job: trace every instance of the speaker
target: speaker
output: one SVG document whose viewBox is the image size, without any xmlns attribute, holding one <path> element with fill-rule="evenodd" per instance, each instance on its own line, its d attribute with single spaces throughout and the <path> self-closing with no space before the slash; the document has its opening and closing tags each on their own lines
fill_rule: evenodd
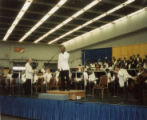
<svg viewBox="0 0 147 120">
<path fill-rule="evenodd" d="M 46 99 L 57 100 L 68 100 L 68 98 L 69 100 L 68 95 L 60 94 L 52 94 L 44 93 L 40 93 L 38 96 L 38 98 L 42 99 Z"/>
</svg>

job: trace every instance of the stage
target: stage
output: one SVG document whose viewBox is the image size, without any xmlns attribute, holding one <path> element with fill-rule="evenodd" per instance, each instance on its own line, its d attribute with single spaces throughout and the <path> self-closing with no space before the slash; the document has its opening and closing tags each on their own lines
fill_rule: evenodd
<svg viewBox="0 0 147 120">
<path fill-rule="evenodd" d="M 50 100 L 46 99 L 30 98 L 21 97 L 7 96 L 0 96 L 0 112 L 5 115 L 9 115 L 23 118 L 39 120 L 147 120 L 147 108 L 142 106 L 136 106 L 113 104 L 92 103 L 86 102 L 79 102 L 67 100 Z"/>
<path fill-rule="evenodd" d="M 85 94 L 85 91 L 83 90 L 72 90 L 66 91 L 52 90 L 48 90 L 47 92 L 48 94 L 61 95 L 59 94 L 63 95 L 67 95 L 68 97 L 68 99 L 73 100 L 80 99 L 84 98 Z"/>
</svg>

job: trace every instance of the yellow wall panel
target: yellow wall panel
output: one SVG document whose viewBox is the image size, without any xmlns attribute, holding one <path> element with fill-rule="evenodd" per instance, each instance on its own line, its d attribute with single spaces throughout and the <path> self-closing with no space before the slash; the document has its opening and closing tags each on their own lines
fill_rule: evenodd
<svg viewBox="0 0 147 120">
<path fill-rule="evenodd" d="M 117 58 L 122 58 L 123 59 L 125 57 L 128 59 L 130 56 L 140 54 L 141 57 L 145 57 L 143 56 L 147 55 L 147 43 L 143 43 L 145 44 L 141 44 L 129 45 L 125 46 L 113 47 L 112 50 L 112 54 L 115 58 L 119 59 Z"/>
</svg>

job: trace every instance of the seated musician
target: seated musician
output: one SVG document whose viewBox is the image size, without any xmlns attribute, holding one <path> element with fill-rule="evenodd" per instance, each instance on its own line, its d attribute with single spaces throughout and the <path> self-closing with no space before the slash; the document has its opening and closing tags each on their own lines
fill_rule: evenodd
<svg viewBox="0 0 147 120">
<path fill-rule="evenodd" d="M 56 84 L 57 85 L 59 81 L 59 75 L 60 73 L 58 69 L 55 74 L 55 78 Z"/>
<path fill-rule="evenodd" d="M 86 64 L 86 66 L 85 70 L 87 70 L 87 72 L 90 68 L 90 64 Z"/>
<path fill-rule="evenodd" d="M 91 68 L 95 68 L 95 63 L 91 63 L 90 66 Z"/>
<path fill-rule="evenodd" d="M 147 70 L 144 70 L 142 66 L 141 68 L 140 66 L 139 71 L 137 78 L 135 82 L 136 84 L 135 83 L 133 91 L 135 96 L 138 100 L 138 103 L 141 104 L 147 104 L 147 101 L 144 101 L 144 97 L 147 95 L 143 95 L 145 94 L 142 92 L 147 91 Z"/>
<path fill-rule="evenodd" d="M 114 72 L 112 77 L 109 69 L 106 69 L 106 73 L 108 80 L 108 87 L 110 92 L 112 96 L 114 95 L 115 81 L 115 77 Z"/>
<path fill-rule="evenodd" d="M 12 70 L 9 70 L 9 71 L 6 77 L 6 83 L 7 87 L 10 87 L 10 85 L 12 81 L 13 77 L 12 79 L 13 72 L 12 74 Z"/>
<path fill-rule="evenodd" d="M 137 76 L 141 75 L 144 71 L 144 68 L 141 66 L 139 66 Z"/>
<path fill-rule="evenodd" d="M 105 69 L 108 69 L 109 66 L 107 62 L 105 61 L 104 60 Z"/>
<path fill-rule="evenodd" d="M 45 86 L 45 83 L 43 74 L 40 70 L 37 75 L 38 77 L 37 86 L 40 86 L 38 87 L 43 86 L 41 88 L 45 88 L 46 84 Z M 45 89 L 43 89 L 43 90 L 44 90 Z"/>
<path fill-rule="evenodd" d="M 49 84 L 52 78 L 52 74 L 49 68 L 48 67 L 47 72 L 42 76 L 44 76 L 44 80 L 43 84 L 47 84 L 45 85 Z"/>
<path fill-rule="evenodd" d="M 87 86 L 88 79 L 89 77 L 87 71 L 86 73 L 84 66 L 82 70 L 83 74 L 84 82 L 84 86 Z"/>
<path fill-rule="evenodd" d="M 34 86 L 36 84 L 39 78 L 38 75 L 38 74 L 35 70 L 34 74 L 33 83 Z"/>
<path fill-rule="evenodd" d="M 88 87 L 89 94 L 90 93 L 92 93 L 93 86 L 96 84 L 96 77 L 93 70 L 90 71 L 90 73 L 87 87 Z"/>
<path fill-rule="evenodd" d="M 24 72 L 22 72 L 21 78 L 21 82 L 23 85 L 26 81 L 26 76 Z"/>
<path fill-rule="evenodd" d="M 98 64 L 96 67 L 96 71 L 101 71 L 101 65 Z"/>
<path fill-rule="evenodd" d="M 119 66 L 117 65 L 115 65 L 112 77 L 112 83 L 111 81 L 112 85 L 112 95 L 117 95 L 119 86 L 119 77 L 118 79 Z"/>
<path fill-rule="evenodd" d="M 41 71 L 44 75 L 46 73 L 45 66 L 42 66 Z"/>
<path fill-rule="evenodd" d="M 106 66 L 104 64 L 103 62 L 103 66 L 102 64 L 100 69 L 103 71 L 107 70 L 106 69 Z"/>
<path fill-rule="evenodd" d="M 76 67 L 78 68 L 78 72 L 81 72 L 82 71 L 82 67 L 84 67 L 80 64 Z"/>
<path fill-rule="evenodd" d="M 127 97 L 126 88 L 127 90 L 127 84 L 128 78 L 130 78 L 134 79 L 134 77 L 133 77 L 129 74 L 125 68 L 125 66 L 126 65 L 122 64 L 120 69 L 118 73 L 119 83 L 120 87 L 119 92 L 120 90 L 120 94 L 122 94 L 124 99 L 128 98 Z"/>
<path fill-rule="evenodd" d="M 147 59 L 144 63 L 143 67 L 146 71 L 147 69 Z"/>
<path fill-rule="evenodd" d="M 113 70 L 113 66 L 111 62 L 109 62 L 108 67 L 108 68 L 111 72 Z"/>
<path fill-rule="evenodd" d="M 111 74 L 109 69 L 106 69 L 106 75 L 108 79 L 108 83 L 112 82 L 111 81 Z"/>
<path fill-rule="evenodd" d="M 76 89 L 83 89 L 84 85 L 83 74 L 83 72 L 78 72 L 76 73 L 77 75 L 75 79 L 75 83 Z"/>
</svg>

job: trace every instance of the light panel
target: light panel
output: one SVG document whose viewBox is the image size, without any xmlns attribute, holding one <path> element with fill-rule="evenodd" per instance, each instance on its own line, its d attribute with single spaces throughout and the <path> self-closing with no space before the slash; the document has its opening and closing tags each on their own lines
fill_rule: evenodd
<svg viewBox="0 0 147 120">
<path fill-rule="evenodd" d="M 50 17 L 62 6 L 69 0 L 59 0 L 59 2 L 49 11 L 48 12 L 48 13 L 43 16 L 39 21 L 40 22 L 37 22 L 25 35 L 18 41 L 21 42 L 22 42 L 33 32 L 41 25 Z"/>
<path fill-rule="evenodd" d="M 116 23 L 120 23 L 120 22 L 125 20 L 129 18 L 130 17 L 134 16 L 141 13 L 142 12 L 147 11 L 147 7 L 144 8 L 139 10 L 128 15 L 113 21 L 114 22 L 109 23 L 98 28 L 99 29 L 106 29 Z M 71 40 L 67 41 L 61 44 L 64 45 L 65 45 L 69 43 L 72 43 L 74 38 Z M 84 34 L 86 34 L 85 32 Z"/>
<path fill-rule="evenodd" d="M 8 38 L 14 29 L 21 19 L 30 6 L 32 4 L 33 0 L 26 0 L 23 6 L 19 12 L 17 16 L 8 30 L 3 39 L 3 41 L 7 41 Z"/>
<path fill-rule="evenodd" d="M 95 0 L 93 1 L 85 7 L 79 11 L 75 13 L 75 14 L 68 18 L 60 24 L 56 26 L 56 27 L 49 31 L 45 34 L 36 40 L 35 39 L 34 43 L 37 43 L 44 39 L 44 38 L 48 36 L 60 28 L 68 23 L 72 20 L 74 19 L 88 10 L 99 3 L 101 0 Z"/>
<path fill-rule="evenodd" d="M 62 35 L 55 39 L 47 43 L 50 44 L 54 43 L 58 41 L 64 37 L 71 34 L 76 31 L 94 22 L 101 19 L 102 18 L 120 9 L 123 7 L 124 7 L 129 4 L 130 4 L 136 0 L 127 0 L 127 1 L 119 5 L 112 9 L 97 17 L 96 17 L 93 19 L 85 23 L 79 27 L 75 28 L 69 32 L 68 32 L 63 35 Z"/>
<path fill-rule="evenodd" d="M 25 70 L 25 67 L 19 66 L 14 66 L 12 69 L 16 71 L 21 71 Z"/>
</svg>

